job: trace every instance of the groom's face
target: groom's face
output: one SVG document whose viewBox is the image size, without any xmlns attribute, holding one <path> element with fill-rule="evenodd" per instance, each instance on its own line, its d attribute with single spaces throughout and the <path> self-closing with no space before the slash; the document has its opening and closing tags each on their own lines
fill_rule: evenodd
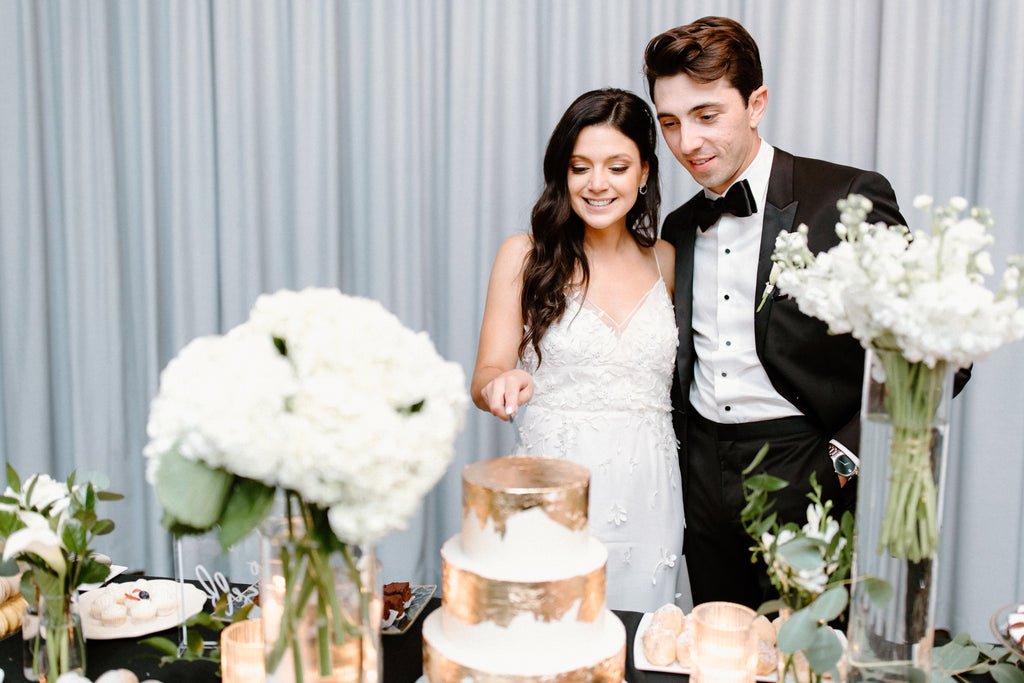
<svg viewBox="0 0 1024 683">
<path fill-rule="evenodd" d="M 767 88 L 763 86 L 754 91 L 746 104 L 739 92 L 724 78 L 701 84 L 682 73 L 670 77 L 658 78 L 654 85 L 653 96 L 663 136 L 668 147 L 697 183 L 722 195 L 755 158 L 759 147 L 757 128 L 767 102 Z"/>
</svg>

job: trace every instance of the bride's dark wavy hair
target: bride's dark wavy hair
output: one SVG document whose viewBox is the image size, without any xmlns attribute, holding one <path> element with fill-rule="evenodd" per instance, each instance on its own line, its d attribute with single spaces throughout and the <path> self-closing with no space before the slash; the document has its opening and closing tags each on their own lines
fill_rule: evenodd
<svg viewBox="0 0 1024 683">
<path fill-rule="evenodd" d="M 565 288 L 571 283 L 578 264 L 582 277 L 581 285 L 585 294 L 589 281 L 589 267 L 583 247 L 585 225 L 572 208 L 567 179 L 570 161 L 578 136 L 584 128 L 595 125 L 609 125 L 630 138 L 638 147 L 641 161 L 649 165 L 645 194 L 638 194 L 637 201 L 627 214 L 626 221 L 628 232 L 641 247 L 652 247 L 656 241 L 660 200 L 658 161 L 655 151 L 657 130 L 650 108 L 638 95 L 621 89 L 605 88 L 584 93 L 571 104 L 555 127 L 546 149 L 543 165 L 544 188 L 531 213 L 533 246 L 525 262 L 521 303 L 525 332 L 519 347 L 520 358 L 528 346 L 532 346 L 540 362 L 541 356 L 539 345 L 549 327 L 562 316 L 566 308 Z"/>
</svg>

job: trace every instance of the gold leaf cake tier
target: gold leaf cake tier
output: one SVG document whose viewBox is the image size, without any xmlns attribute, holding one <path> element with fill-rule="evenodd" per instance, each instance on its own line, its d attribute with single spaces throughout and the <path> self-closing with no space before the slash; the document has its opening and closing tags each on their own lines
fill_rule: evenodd
<svg viewBox="0 0 1024 683">
<path fill-rule="evenodd" d="M 586 531 L 589 472 L 584 466 L 561 460 L 528 456 L 511 456 L 468 465 L 463 472 L 463 530 L 445 543 L 441 553 L 444 567 L 442 608 L 428 616 L 424 624 L 424 673 L 431 683 L 474 681 L 481 683 L 566 683 L 578 681 L 622 682 L 625 663 L 625 631 L 623 625 L 605 606 L 605 579 L 606 549 Z"/>
</svg>

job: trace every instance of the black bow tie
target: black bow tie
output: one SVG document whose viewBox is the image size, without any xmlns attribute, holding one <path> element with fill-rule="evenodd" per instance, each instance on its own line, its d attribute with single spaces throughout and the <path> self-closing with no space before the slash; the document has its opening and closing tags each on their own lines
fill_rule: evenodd
<svg viewBox="0 0 1024 683">
<path fill-rule="evenodd" d="M 756 203 L 749 186 L 748 181 L 744 179 L 730 187 L 726 194 L 718 199 L 712 200 L 702 194 L 695 199 L 694 210 L 697 223 L 701 230 L 705 231 L 717 221 L 724 212 L 740 217 L 749 216 L 756 212 Z"/>
</svg>

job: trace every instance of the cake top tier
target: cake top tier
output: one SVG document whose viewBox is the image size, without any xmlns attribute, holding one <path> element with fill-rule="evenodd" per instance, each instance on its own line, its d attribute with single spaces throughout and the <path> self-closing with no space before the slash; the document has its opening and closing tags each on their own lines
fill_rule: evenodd
<svg viewBox="0 0 1024 683">
<path fill-rule="evenodd" d="M 482 526 L 490 518 L 497 532 L 503 535 L 506 521 L 513 515 L 535 508 L 542 508 L 549 517 L 563 526 L 576 531 L 586 528 L 590 471 L 584 466 L 564 460 L 530 456 L 508 456 L 467 465 L 463 471 L 463 494 L 464 516 L 473 510 Z"/>
</svg>

